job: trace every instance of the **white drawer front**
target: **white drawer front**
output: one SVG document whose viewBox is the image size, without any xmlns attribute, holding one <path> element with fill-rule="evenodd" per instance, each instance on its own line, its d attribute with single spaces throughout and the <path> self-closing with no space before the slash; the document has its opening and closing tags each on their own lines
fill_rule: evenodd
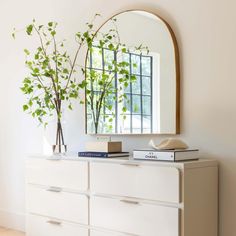
<svg viewBox="0 0 236 236">
<path fill-rule="evenodd" d="M 128 234 L 113 232 L 109 231 L 111 232 L 105 231 L 91 230 L 90 232 L 90 236 L 134 236 L 130 234 Z"/>
<path fill-rule="evenodd" d="M 179 236 L 179 209 L 169 207 L 139 203 L 134 202 L 130 203 L 121 201 L 116 199 L 105 198 L 99 197 L 91 197 L 91 225 L 98 227 L 106 228 L 117 231 L 136 235 L 145 236 Z"/>
<path fill-rule="evenodd" d="M 28 158 L 27 163 L 27 182 L 30 183 L 43 185 L 48 186 L 55 186 L 65 188 L 73 189 L 82 191 L 86 191 L 88 187 L 88 163 L 85 161 L 77 161 L 55 160 L 51 160 L 36 158 Z"/>
<path fill-rule="evenodd" d="M 180 173 L 177 168 L 169 167 L 163 167 L 144 165 L 129 165 L 108 163 L 91 162 L 91 172 L 90 170 L 91 177 L 90 184 L 92 192 L 122 196 L 134 197 L 152 200 L 156 200 L 176 203 L 180 202 Z"/>
<path fill-rule="evenodd" d="M 27 191 L 27 195 L 28 200 L 27 202 L 28 212 L 51 217 L 84 224 L 88 224 L 88 198 L 87 196 L 75 193 L 59 192 L 52 192 L 42 188 L 36 187 L 32 185 L 29 185 Z"/>
<path fill-rule="evenodd" d="M 39 216 L 32 215 L 28 215 L 27 218 L 27 232 L 26 236 L 88 236 L 88 229 L 87 229 L 75 224 L 52 220 L 48 218 Z"/>
</svg>

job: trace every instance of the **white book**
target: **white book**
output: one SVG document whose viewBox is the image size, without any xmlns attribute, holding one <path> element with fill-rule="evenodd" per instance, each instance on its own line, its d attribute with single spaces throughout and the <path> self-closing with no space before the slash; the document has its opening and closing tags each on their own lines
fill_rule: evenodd
<svg viewBox="0 0 236 236">
<path fill-rule="evenodd" d="M 144 160 L 148 160 L 167 161 L 180 161 L 193 160 L 197 160 L 198 158 L 198 149 L 186 149 L 182 150 L 178 149 L 172 150 L 156 150 L 148 149 L 144 149 L 142 150 L 134 150 L 133 153 L 133 158 L 135 159 Z"/>
</svg>

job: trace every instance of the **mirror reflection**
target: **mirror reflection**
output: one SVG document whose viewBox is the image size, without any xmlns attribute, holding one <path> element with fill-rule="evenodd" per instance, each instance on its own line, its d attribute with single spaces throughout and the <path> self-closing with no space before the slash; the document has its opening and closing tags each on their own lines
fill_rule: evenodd
<svg viewBox="0 0 236 236">
<path fill-rule="evenodd" d="M 86 61 L 86 132 L 92 134 L 173 134 L 178 132 L 178 119 L 176 119 L 178 112 L 178 86 L 176 54 L 177 47 L 174 43 L 173 36 L 165 22 L 153 14 L 142 11 L 128 11 L 117 15 L 109 20 L 100 28 L 89 49 Z"/>
</svg>

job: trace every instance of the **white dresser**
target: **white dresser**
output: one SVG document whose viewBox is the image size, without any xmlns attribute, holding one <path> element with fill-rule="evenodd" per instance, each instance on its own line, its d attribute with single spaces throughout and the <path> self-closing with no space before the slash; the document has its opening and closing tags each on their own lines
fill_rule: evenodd
<svg viewBox="0 0 236 236">
<path fill-rule="evenodd" d="M 50 160 L 45 157 L 29 157 L 26 164 L 27 172 L 27 236 L 136 236 L 217 236 L 218 214 L 218 169 L 216 161 L 205 160 L 177 163 L 139 161 L 120 159 L 101 159 L 69 157 L 66 159 Z"/>
</svg>

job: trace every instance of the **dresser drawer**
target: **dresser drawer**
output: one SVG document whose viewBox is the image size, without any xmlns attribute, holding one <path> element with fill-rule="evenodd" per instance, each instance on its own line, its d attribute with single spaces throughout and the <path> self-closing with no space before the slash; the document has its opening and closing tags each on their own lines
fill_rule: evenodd
<svg viewBox="0 0 236 236">
<path fill-rule="evenodd" d="M 127 234 L 114 232 L 108 231 L 110 232 L 106 231 L 90 230 L 90 236 L 135 236 L 137 235 Z"/>
<path fill-rule="evenodd" d="M 82 191 L 86 191 L 88 188 L 88 163 L 85 161 L 77 161 L 55 160 L 51 160 L 36 158 L 29 158 L 27 161 L 27 182 L 30 183 L 43 185 L 48 186 L 53 186 L 71 189 Z"/>
<path fill-rule="evenodd" d="M 27 216 L 27 232 L 26 236 L 88 236 L 88 229 L 87 229 L 76 224 L 64 222 L 63 221 L 53 220 L 49 218 L 38 216 L 31 214 Z"/>
<path fill-rule="evenodd" d="M 92 226 L 105 228 L 121 232 L 128 233 L 141 236 L 179 236 L 179 209 L 171 207 L 162 206 L 130 201 L 121 201 L 117 199 L 98 197 L 91 197 L 90 210 L 91 220 L 90 222 Z"/>
<path fill-rule="evenodd" d="M 46 189 L 40 188 L 32 185 L 28 185 L 27 192 L 28 203 L 27 206 L 29 212 L 45 216 L 58 218 L 59 219 L 75 222 L 77 223 L 88 224 L 88 198 L 87 196 L 75 193 L 61 192 L 57 192 L 49 191 Z"/>
<path fill-rule="evenodd" d="M 173 167 L 161 167 L 153 165 L 142 165 L 131 163 L 115 164 L 117 163 L 107 163 L 91 162 L 90 183 L 91 191 L 97 193 L 116 195 L 120 196 L 124 196 L 154 200 L 177 203 L 181 202 L 180 201 L 180 173 L 178 169 Z"/>
</svg>

